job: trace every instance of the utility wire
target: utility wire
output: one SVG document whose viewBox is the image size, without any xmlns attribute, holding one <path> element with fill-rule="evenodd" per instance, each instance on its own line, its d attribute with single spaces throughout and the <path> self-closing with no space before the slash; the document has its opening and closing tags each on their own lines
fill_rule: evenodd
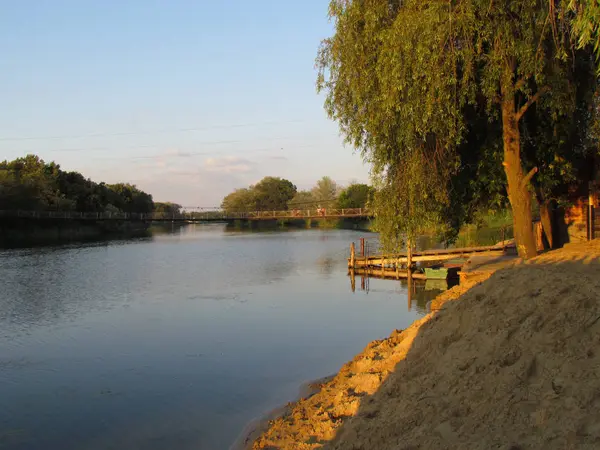
<svg viewBox="0 0 600 450">
<path fill-rule="evenodd" d="M 277 124 L 300 123 L 305 122 L 305 120 L 291 120 L 289 121 L 271 121 L 256 123 L 252 123 L 229 125 L 219 125 L 204 127 L 183 128 L 170 130 L 168 129 L 140 132 L 128 132 L 106 133 L 93 133 L 85 135 L 70 135 L 48 136 L 5 137 L 0 137 L 0 141 L 18 141 L 41 140 L 57 140 L 64 139 L 89 138 L 115 136 L 148 135 L 167 133 L 189 132 L 200 131 L 215 129 L 227 129 L 249 127 L 270 124 Z"/>
</svg>

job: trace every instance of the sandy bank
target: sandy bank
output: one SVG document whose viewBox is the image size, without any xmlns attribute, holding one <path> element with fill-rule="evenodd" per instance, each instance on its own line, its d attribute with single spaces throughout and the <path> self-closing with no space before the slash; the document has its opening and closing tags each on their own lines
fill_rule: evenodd
<svg viewBox="0 0 600 450">
<path fill-rule="evenodd" d="M 468 282 L 445 293 L 433 303 L 438 310 L 384 340 L 372 342 L 316 394 L 298 402 L 283 416 L 272 421 L 268 429 L 256 439 L 253 449 L 423 449 L 456 448 L 483 449 L 493 448 L 516 449 L 534 448 L 555 449 L 600 447 L 600 240 L 585 244 L 573 244 L 530 261 L 502 268 L 493 274 L 480 273 L 468 278 Z"/>
</svg>

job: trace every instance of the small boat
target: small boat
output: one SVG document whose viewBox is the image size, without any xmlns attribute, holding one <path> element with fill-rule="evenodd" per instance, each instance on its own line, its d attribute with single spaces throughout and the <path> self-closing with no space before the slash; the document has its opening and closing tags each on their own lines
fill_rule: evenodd
<svg viewBox="0 0 600 450">
<path fill-rule="evenodd" d="M 427 279 L 434 279 L 445 280 L 459 277 L 458 276 L 458 272 L 460 271 L 461 267 L 460 265 L 449 264 L 443 265 L 423 268 Z"/>
</svg>

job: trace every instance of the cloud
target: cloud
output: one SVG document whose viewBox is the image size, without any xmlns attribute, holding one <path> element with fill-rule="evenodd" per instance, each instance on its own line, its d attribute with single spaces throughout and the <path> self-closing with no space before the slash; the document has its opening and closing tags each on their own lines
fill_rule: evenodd
<svg viewBox="0 0 600 450">
<path fill-rule="evenodd" d="M 194 155 L 190 152 L 186 152 L 181 150 L 175 149 L 170 149 L 165 152 L 163 156 L 167 157 L 188 158 Z"/>
<path fill-rule="evenodd" d="M 205 160 L 204 166 L 205 170 L 212 172 L 226 173 L 230 174 L 235 173 L 248 173 L 253 171 L 255 163 L 246 159 L 234 156 L 225 156 L 227 157 L 216 158 L 212 157 Z"/>
<path fill-rule="evenodd" d="M 272 155 L 268 157 L 268 158 L 272 160 L 277 160 L 286 161 L 289 159 L 285 156 L 281 155 Z"/>
</svg>

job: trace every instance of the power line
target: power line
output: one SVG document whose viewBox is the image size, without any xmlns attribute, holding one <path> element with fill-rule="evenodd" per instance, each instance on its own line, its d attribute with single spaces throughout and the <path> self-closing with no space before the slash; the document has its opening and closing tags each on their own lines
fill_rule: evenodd
<svg viewBox="0 0 600 450">
<path fill-rule="evenodd" d="M 92 151 L 132 149 L 153 148 L 159 149 L 166 147 L 153 144 L 151 145 L 142 145 L 120 146 L 90 147 L 71 147 L 63 148 L 45 149 L 44 152 L 73 152 Z M 248 140 L 237 139 L 239 140 L 225 140 L 203 141 L 192 143 L 196 146 L 203 145 L 218 145 L 240 143 L 247 142 Z M 302 140 L 303 136 L 295 137 L 268 137 L 252 139 L 250 141 L 270 140 L 274 141 L 295 140 Z M 172 155 L 166 154 L 162 156 L 183 156 L 185 155 L 170 154 Z M 321 137 L 331 137 L 335 135 L 325 135 Z M 182 151 L 181 154 L 186 154 L 191 152 Z"/>
<path fill-rule="evenodd" d="M 213 151 L 185 152 L 181 152 L 181 154 L 173 154 L 169 155 L 168 153 L 144 155 L 113 157 L 99 157 L 91 158 L 89 159 L 102 160 L 142 160 L 160 158 L 189 158 L 197 156 L 206 156 L 210 155 L 216 157 L 221 157 L 234 156 L 230 153 L 236 153 L 236 156 L 242 155 L 242 156 L 255 153 L 261 153 L 273 151 L 274 152 L 284 150 L 284 147 L 277 148 L 275 147 L 262 147 L 264 148 L 246 149 L 235 150 L 228 152 L 231 154 L 218 154 Z M 295 150 L 296 149 L 310 148 L 318 146 L 317 144 L 309 144 L 305 145 L 287 146 L 287 149 Z"/>
<path fill-rule="evenodd" d="M 85 135 L 70 135 L 46 136 L 8 137 L 0 138 L 0 141 L 21 141 L 44 140 L 56 140 L 65 139 L 88 138 L 105 137 L 120 136 L 143 135 L 150 135 L 166 133 L 192 132 L 197 131 L 202 131 L 214 129 L 227 129 L 248 127 L 272 124 L 302 123 L 306 121 L 298 119 L 299 120 L 281 121 L 269 121 L 256 123 L 252 123 L 229 125 L 219 125 L 204 127 L 184 128 L 168 130 L 170 129 L 140 132 L 128 132 L 106 133 L 93 133 Z"/>
</svg>

